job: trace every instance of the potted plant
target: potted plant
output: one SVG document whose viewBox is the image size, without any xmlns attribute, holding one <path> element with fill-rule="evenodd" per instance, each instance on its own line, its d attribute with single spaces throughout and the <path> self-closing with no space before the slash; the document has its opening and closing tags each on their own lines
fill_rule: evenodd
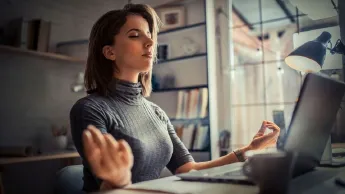
<svg viewBox="0 0 345 194">
<path fill-rule="evenodd" d="M 67 148 L 68 140 L 67 135 L 67 131 L 68 133 L 67 127 L 64 126 L 60 127 L 60 128 L 54 125 L 52 127 L 53 142 L 56 149 L 63 150 Z"/>
</svg>

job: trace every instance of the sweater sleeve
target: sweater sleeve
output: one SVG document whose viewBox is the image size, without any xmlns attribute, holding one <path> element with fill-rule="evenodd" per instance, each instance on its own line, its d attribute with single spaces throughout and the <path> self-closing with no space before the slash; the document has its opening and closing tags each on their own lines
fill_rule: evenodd
<svg viewBox="0 0 345 194">
<path fill-rule="evenodd" d="M 167 168 L 174 174 L 179 167 L 189 162 L 194 162 L 194 160 L 192 156 L 186 147 L 177 135 L 173 125 L 171 123 L 169 118 L 163 110 L 157 106 L 156 107 L 156 114 L 161 116 L 160 117 L 167 123 L 167 129 L 171 140 L 173 145 L 173 153 L 171 158 L 168 164 L 167 163 Z"/>
<path fill-rule="evenodd" d="M 82 132 L 86 129 L 88 125 L 93 125 L 97 128 L 103 133 L 107 133 L 106 122 L 106 118 L 101 108 L 97 106 L 97 103 L 91 101 L 86 99 L 82 99 L 77 102 L 72 108 L 70 112 L 70 119 L 71 131 L 74 144 L 81 157 L 83 161 L 84 167 L 84 191 L 98 191 L 101 183 L 101 180 L 96 177 L 92 172 L 88 163 L 85 157 L 84 152 L 82 138 Z"/>
<path fill-rule="evenodd" d="M 173 126 L 170 122 L 170 120 L 168 120 L 168 130 L 171 140 L 173 144 L 173 153 L 171 158 L 168 164 L 167 163 L 167 168 L 174 174 L 179 167 L 189 162 L 194 162 L 194 160 L 192 156 L 188 150 L 177 135 Z"/>
</svg>

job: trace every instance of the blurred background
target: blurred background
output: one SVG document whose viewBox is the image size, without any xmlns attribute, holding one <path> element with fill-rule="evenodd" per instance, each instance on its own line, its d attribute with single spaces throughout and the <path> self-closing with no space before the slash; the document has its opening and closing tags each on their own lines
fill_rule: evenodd
<svg viewBox="0 0 345 194">
<path fill-rule="evenodd" d="M 284 60 L 294 49 L 308 41 L 316 39 L 324 30 L 332 35 L 330 47 L 335 46 L 338 39 L 344 40 L 344 21 L 340 21 L 339 13 L 345 13 L 337 8 L 338 0 L 213 0 L 116 0 L 0 0 L 0 86 L 2 90 L 0 97 L 0 193 L 55 193 L 56 173 L 65 166 L 80 164 L 81 160 L 71 140 L 69 121 L 69 111 L 75 102 L 86 95 L 83 83 L 84 70 L 88 51 L 88 39 L 92 26 L 98 18 L 109 10 L 120 9 L 128 3 L 143 3 L 151 5 L 157 12 L 163 23 L 158 39 L 158 62 L 154 64 L 152 82 L 153 92 L 149 99 L 160 106 L 168 115 L 175 128 L 178 135 L 197 161 L 204 161 L 216 158 L 248 144 L 260 127 L 263 120 L 273 121 L 280 126 L 282 139 L 288 129 L 293 109 L 296 103 L 305 73 L 296 70 L 287 65 Z M 344 60 L 341 54 L 332 54 L 327 51 L 324 64 L 319 73 L 344 81 Z M 333 125 L 331 139 L 333 147 L 343 147 L 345 142 L 345 118 L 343 101 Z"/>
</svg>

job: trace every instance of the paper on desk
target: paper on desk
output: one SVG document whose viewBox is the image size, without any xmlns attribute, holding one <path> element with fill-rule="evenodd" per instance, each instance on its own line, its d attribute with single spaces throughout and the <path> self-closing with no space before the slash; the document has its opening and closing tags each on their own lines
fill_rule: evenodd
<svg viewBox="0 0 345 194">
<path fill-rule="evenodd" d="M 213 185 L 209 184 L 204 184 L 201 182 L 193 182 L 193 184 L 186 184 L 186 182 L 182 181 L 181 182 L 179 177 L 171 176 L 173 177 L 168 177 L 157 180 L 152 181 L 148 181 L 136 184 L 134 184 L 125 189 L 126 190 L 138 190 L 150 192 L 164 193 L 175 194 L 181 194 L 198 193 L 199 191 L 203 191 L 210 188 Z"/>
</svg>

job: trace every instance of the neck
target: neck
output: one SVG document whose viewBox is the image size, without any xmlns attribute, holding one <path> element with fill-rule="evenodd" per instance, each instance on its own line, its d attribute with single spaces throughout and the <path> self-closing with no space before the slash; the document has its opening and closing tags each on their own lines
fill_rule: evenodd
<svg viewBox="0 0 345 194">
<path fill-rule="evenodd" d="M 121 70 L 121 72 L 119 73 L 114 72 L 113 77 L 118 79 L 121 80 L 127 81 L 133 83 L 138 83 L 139 72 L 134 72 L 125 70 Z"/>
<path fill-rule="evenodd" d="M 108 87 L 109 87 L 111 96 L 127 104 L 132 105 L 137 105 L 141 104 L 143 99 L 142 92 L 142 86 L 140 82 L 138 82 L 134 83 L 123 79 L 113 78 Z"/>
</svg>

